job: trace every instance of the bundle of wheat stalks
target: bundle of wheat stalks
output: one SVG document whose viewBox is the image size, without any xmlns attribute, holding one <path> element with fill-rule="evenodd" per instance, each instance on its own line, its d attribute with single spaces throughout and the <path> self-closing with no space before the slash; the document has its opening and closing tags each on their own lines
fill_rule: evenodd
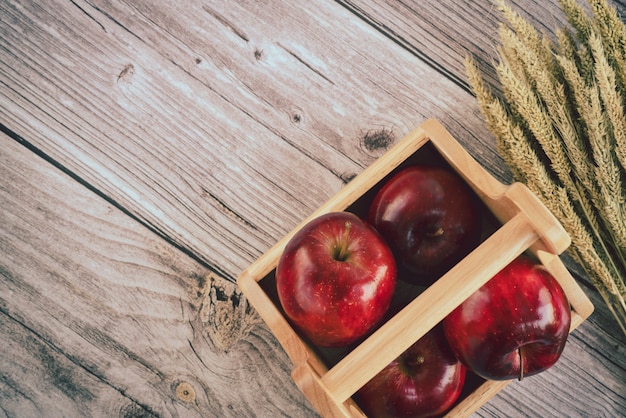
<svg viewBox="0 0 626 418">
<path fill-rule="evenodd" d="M 469 56 L 466 61 L 467 73 L 488 127 L 497 139 L 498 150 L 517 179 L 527 185 L 558 218 L 572 238 L 569 254 L 580 264 L 603 297 L 622 329 L 626 334 L 626 192 L 624 185 L 626 178 L 626 28 L 614 9 L 604 0 L 588 0 L 590 8 L 586 9 L 573 0 L 558 0 L 570 24 L 558 30 L 554 41 L 537 30 L 502 0 L 496 0 L 497 4 L 505 19 L 499 30 L 498 58 L 495 67 L 503 91 L 497 98 L 482 77 L 476 62 Z"/>
</svg>

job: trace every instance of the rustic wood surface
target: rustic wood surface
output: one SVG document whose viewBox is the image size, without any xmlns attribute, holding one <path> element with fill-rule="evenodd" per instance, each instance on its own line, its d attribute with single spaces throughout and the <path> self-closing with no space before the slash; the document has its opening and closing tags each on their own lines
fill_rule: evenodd
<svg viewBox="0 0 626 418">
<path fill-rule="evenodd" d="M 463 62 L 466 53 L 476 56 L 495 85 L 487 65 L 494 59 L 499 14 L 490 1 L 350 1 L 268 2 L 71 0 L 46 2 L 0 1 L 0 345 L 0 413 L 5 417 L 120 416 L 304 417 L 317 415 L 290 379 L 291 365 L 284 351 L 233 283 L 238 274 L 395 142 L 427 118 L 436 118 L 501 182 L 512 178 L 496 152 L 465 78 Z M 510 385 L 474 415 L 482 417 L 605 417 L 626 415 L 626 339 L 583 275 L 578 279 L 597 309 L 571 336 L 561 361 L 549 371 Z M 556 0 L 515 0 L 513 6 L 548 34 L 564 22 Z M 626 12 L 626 2 L 613 2 L 621 12 Z"/>
</svg>

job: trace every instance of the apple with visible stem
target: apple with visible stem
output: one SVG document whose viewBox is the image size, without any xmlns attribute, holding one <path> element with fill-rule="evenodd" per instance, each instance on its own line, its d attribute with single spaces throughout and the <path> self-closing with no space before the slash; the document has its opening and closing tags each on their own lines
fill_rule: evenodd
<svg viewBox="0 0 626 418">
<path fill-rule="evenodd" d="M 387 241 L 397 259 L 398 266 L 410 273 L 399 278 L 417 284 L 427 285 L 444 273 L 464 257 L 480 243 L 482 227 L 480 208 L 477 197 L 457 173 L 443 167 L 424 165 L 413 165 L 402 169 L 385 182 L 375 196 L 370 206 L 367 219 Z"/>
<path fill-rule="evenodd" d="M 526 256 L 519 256 L 462 303 L 443 320 L 445 335 L 456 356 L 470 369 L 485 379 L 498 380 L 519 379 L 539 373 L 549 368 L 557 362 L 563 350 L 570 330 L 571 310 L 566 295 L 558 282 L 543 266 Z"/>
<path fill-rule="evenodd" d="M 296 232 L 286 245 L 276 268 L 276 283 L 280 303 L 287 317 L 313 344 L 324 347 L 337 347 L 346 346 L 356 341 L 373 329 L 381 320 L 389 308 L 395 290 L 397 271 L 395 260 L 387 244 L 373 228 L 353 213 L 345 212 L 331 212 L 313 219 Z"/>
<path fill-rule="evenodd" d="M 460 395 L 466 377 L 466 369 L 453 354 L 446 341 L 440 324 L 427 333 L 396 359 L 389 364 L 359 390 L 356 395 L 356 400 L 368 417 L 429 417 L 441 415 L 452 406 Z"/>
</svg>

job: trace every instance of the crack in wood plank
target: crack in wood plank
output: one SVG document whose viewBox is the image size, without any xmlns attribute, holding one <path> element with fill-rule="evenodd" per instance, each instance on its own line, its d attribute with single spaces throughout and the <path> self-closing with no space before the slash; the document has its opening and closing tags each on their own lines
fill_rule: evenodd
<svg viewBox="0 0 626 418">
<path fill-rule="evenodd" d="M 249 37 L 244 31 L 240 29 L 230 21 L 213 9 L 208 7 L 207 5 L 202 5 L 202 9 L 214 18 L 220 23 L 224 26 L 230 31 L 246 42 L 249 42 Z"/>
<path fill-rule="evenodd" d="M 104 25 L 97 20 L 88 12 L 75 1 L 74 0 L 70 0 L 71 3 L 76 7 L 86 16 L 100 27 L 100 29 L 106 33 L 107 33 L 107 31 Z"/>
<path fill-rule="evenodd" d="M 358 2 L 339 0 L 335 1 L 394 43 L 398 45 L 428 65 L 433 69 L 444 76 L 465 91 L 473 95 L 473 93 L 467 81 L 463 77 L 448 69 L 435 58 L 433 58 L 429 52 L 416 47 L 415 43 L 403 36 L 402 32 L 397 31 L 392 25 L 388 24 L 377 16 L 374 16 L 358 5 Z"/>
<path fill-rule="evenodd" d="M 321 77 L 332 85 L 336 85 L 330 78 L 325 75 L 319 70 L 317 69 L 298 54 L 289 48 L 288 48 L 280 43 L 277 43 L 278 46 L 303 65 L 314 73 Z"/>
<path fill-rule="evenodd" d="M 205 188 L 202 188 L 203 192 L 211 198 L 217 205 L 222 211 L 224 213 L 242 223 L 246 226 L 251 228 L 255 230 L 259 230 L 256 226 L 247 220 L 232 209 L 221 199 L 214 193 L 210 191 Z"/>
</svg>

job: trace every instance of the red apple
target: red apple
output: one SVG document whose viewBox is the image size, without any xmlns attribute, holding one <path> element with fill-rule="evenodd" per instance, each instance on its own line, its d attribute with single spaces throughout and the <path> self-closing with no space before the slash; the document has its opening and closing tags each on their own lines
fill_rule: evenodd
<svg viewBox="0 0 626 418">
<path fill-rule="evenodd" d="M 446 168 L 424 165 L 418 165 L 404 168 L 387 181 L 377 193 L 370 206 L 367 219 L 387 241 L 397 259 L 398 266 L 406 269 L 410 272 L 407 281 L 419 284 L 430 284 L 434 279 L 443 274 L 479 244 L 481 236 L 481 215 L 476 196 L 465 182 L 454 172 Z"/>
<path fill-rule="evenodd" d="M 446 341 L 441 326 L 437 326 L 427 333 L 359 390 L 356 395 L 357 401 L 368 417 L 428 417 L 440 415 L 449 409 L 458 398 L 465 380 L 466 369 L 453 354 Z"/>
<path fill-rule="evenodd" d="M 349 345 L 362 337 L 380 321 L 388 309 L 395 289 L 397 269 L 393 255 L 386 243 L 374 229 L 354 214 L 346 212 L 333 212 L 314 219 L 298 231 L 287 244 L 279 260 L 276 271 L 277 288 L 279 299 L 287 317 L 313 344 L 325 347 L 336 347 Z"/>
<path fill-rule="evenodd" d="M 446 336 L 454 353 L 467 367 L 485 379 L 504 380 L 533 375 L 545 370 L 555 364 L 563 350 L 569 333 L 571 318 L 570 306 L 563 290 L 554 277 L 541 265 L 522 255 L 508 265 L 446 317 L 443 322 Z"/>
</svg>

